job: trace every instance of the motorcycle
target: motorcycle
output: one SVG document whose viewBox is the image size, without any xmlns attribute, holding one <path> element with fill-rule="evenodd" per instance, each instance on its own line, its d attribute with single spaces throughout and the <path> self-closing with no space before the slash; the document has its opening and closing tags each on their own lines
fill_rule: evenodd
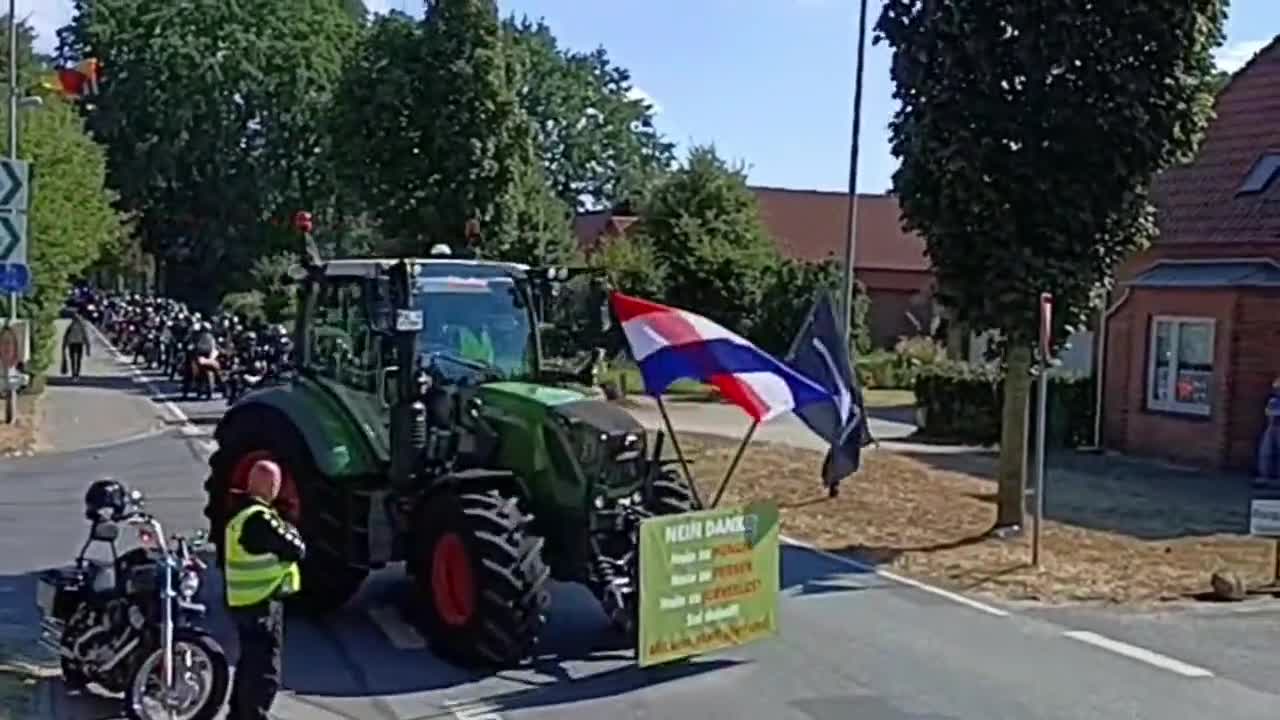
<svg viewBox="0 0 1280 720">
<path fill-rule="evenodd" d="M 189 398 L 193 391 L 201 398 L 207 400 L 212 400 L 220 384 L 221 367 L 219 351 L 216 345 L 210 354 L 201 354 L 194 343 L 188 343 L 186 352 L 187 360 L 184 372 L 181 392 L 184 399 Z"/>
<path fill-rule="evenodd" d="M 223 649 L 201 625 L 206 609 L 196 600 L 207 565 L 195 555 L 205 542 L 201 533 L 188 538 L 176 535 L 166 540 L 162 524 L 143 509 L 144 499 L 137 489 L 126 493 L 118 482 L 97 481 L 86 495 L 86 515 L 91 521 L 89 536 L 72 566 L 45 570 L 38 577 L 36 602 L 41 614 L 41 644 L 59 655 L 66 686 L 81 688 L 92 682 L 113 693 L 123 693 L 126 714 L 135 720 L 213 720 L 225 703 L 230 669 Z M 135 527 L 142 545 L 121 555 L 117 551 L 120 523 Z M 110 546 L 111 561 L 92 560 L 85 555 L 96 542 Z"/>
</svg>

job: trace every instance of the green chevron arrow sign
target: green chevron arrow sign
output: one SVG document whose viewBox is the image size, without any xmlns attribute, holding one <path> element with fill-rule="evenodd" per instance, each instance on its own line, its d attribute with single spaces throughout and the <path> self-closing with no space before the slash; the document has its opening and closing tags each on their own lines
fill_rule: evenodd
<svg viewBox="0 0 1280 720">
<path fill-rule="evenodd" d="M 0 263 L 27 265 L 27 219 L 25 214 L 19 213 L 5 213 L 0 215 Z"/>
<path fill-rule="evenodd" d="M 28 211 L 29 195 L 29 166 L 27 162 L 9 159 L 0 160 L 0 211 L 15 211 L 24 213 Z"/>
</svg>

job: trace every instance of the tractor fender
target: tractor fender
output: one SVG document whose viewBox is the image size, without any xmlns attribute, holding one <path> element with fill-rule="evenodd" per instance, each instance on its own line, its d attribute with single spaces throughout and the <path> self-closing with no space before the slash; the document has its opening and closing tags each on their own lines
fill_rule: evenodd
<svg viewBox="0 0 1280 720">
<path fill-rule="evenodd" d="M 383 472 L 369 440 L 354 420 L 340 405 L 321 391 L 299 384 L 260 389 L 244 396 L 227 412 L 219 423 L 219 428 L 234 422 L 241 414 L 266 409 L 283 416 L 301 436 L 319 470 L 328 478 L 378 475 Z"/>
<path fill-rule="evenodd" d="M 447 473 L 435 479 L 432 485 L 441 490 L 450 489 L 456 492 L 479 491 L 502 488 L 514 488 L 521 502 L 528 503 L 532 498 L 529 487 L 526 481 L 510 470 L 474 468 Z"/>
</svg>

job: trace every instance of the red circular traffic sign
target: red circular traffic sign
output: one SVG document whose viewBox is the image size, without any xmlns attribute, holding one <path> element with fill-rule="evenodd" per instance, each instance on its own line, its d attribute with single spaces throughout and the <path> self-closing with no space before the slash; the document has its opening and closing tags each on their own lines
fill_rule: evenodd
<svg viewBox="0 0 1280 720">
<path fill-rule="evenodd" d="M 6 327 L 0 330 L 0 367 L 5 368 L 14 368 L 18 363 L 19 359 L 20 349 L 17 335 L 12 328 Z"/>
</svg>

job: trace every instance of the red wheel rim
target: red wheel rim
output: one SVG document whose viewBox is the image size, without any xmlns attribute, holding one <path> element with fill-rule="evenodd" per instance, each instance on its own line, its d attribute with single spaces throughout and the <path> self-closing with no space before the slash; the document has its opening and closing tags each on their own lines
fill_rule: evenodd
<svg viewBox="0 0 1280 720">
<path fill-rule="evenodd" d="M 301 512 L 301 505 L 296 483 L 290 471 L 284 463 L 279 463 L 282 477 L 281 487 L 274 506 L 288 522 L 298 524 Z M 228 490 L 242 492 L 246 490 L 249 473 L 255 463 L 261 460 L 275 460 L 271 452 L 264 450 L 256 450 L 243 455 L 234 466 L 229 481 Z M 227 513 L 236 501 L 232 492 L 228 492 L 224 499 Z"/>
<path fill-rule="evenodd" d="M 475 603 L 475 585 L 468 551 L 462 539 L 456 533 L 448 532 L 440 536 L 432 550 L 431 563 L 431 586 L 435 605 L 438 615 L 448 626 L 459 626 L 466 624 L 474 613 Z"/>
</svg>

